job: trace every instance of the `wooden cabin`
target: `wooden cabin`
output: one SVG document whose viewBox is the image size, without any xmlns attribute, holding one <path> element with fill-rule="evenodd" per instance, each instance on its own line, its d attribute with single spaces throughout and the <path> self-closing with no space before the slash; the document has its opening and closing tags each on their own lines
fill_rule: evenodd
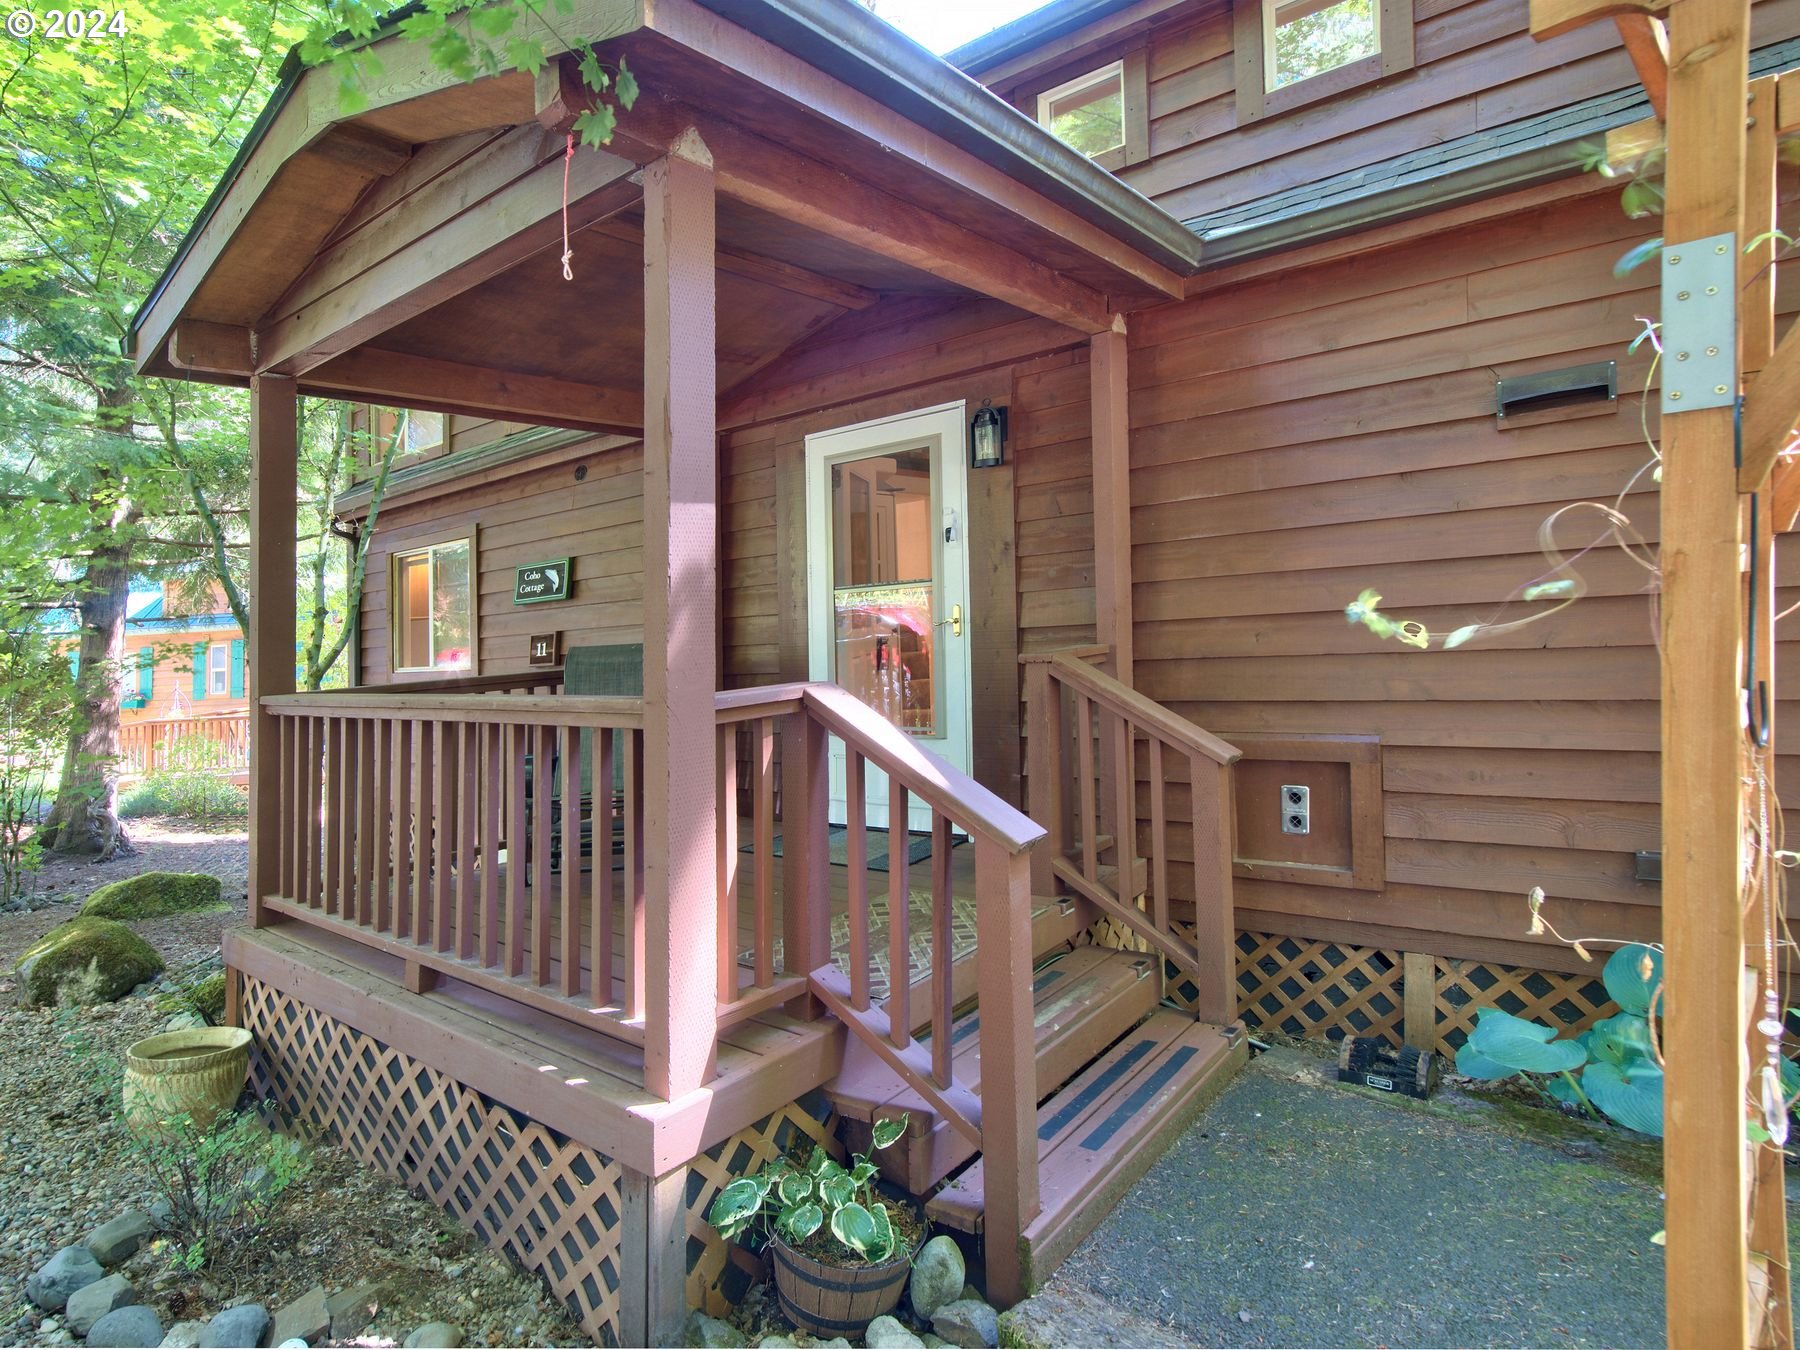
<svg viewBox="0 0 1800 1350">
<path fill-rule="evenodd" d="M 558 26 L 629 62 L 646 92 L 604 151 L 566 149 L 582 96 L 564 60 L 462 84 L 392 33 L 363 111 L 343 113 L 332 74 L 293 69 L 132 328 L 140 371 L 250 386 L 255 460 L 251 926 L 226 936 L 235 1016 L 258 1034 L 258 1084 L 536 1269 L 601 1338 L 654 1343 L 743 1286 L 744 1268 L 703 1219 L 727 1179 L 799 1141 L 858 1144 L 878 1118 L 912 1122 L 884 1170 L 977 1253 L 990 1296 L 1014 1299 L 1060 1260 L 1242 1061 L 1244 1026 L 1454 1047 L 1481 1002 L 1577 1024 L 1606 1010 L 1591 968 L 1529 921 L 1524 893 L 1540 885 L 1563 932 L 1647 940 L 1658 933 L 1658 682 L 1649 576 L 1587 511 L 1559 515 L 1549 540 L 1580 573 L 1580 603 L 1453 650 L 1416 651 L 1344 620 L 1359 595 L 1438 632 L 1535 611 L 1514 593 L 1558 572 L 1538 533 L 1559 507 L 1599 499 L 1656 538 L 1648 350 L 1627 351 L 1656 302 L 1652 270 L 1615 276 L 1613 262 L 1651 231 L 1589 165 L 1596 145 L 1648 115 L 1626 51 L 1597 27 L 1534 44 L 1523 0 L 1373 0 L 1347 43 L 1298 55 L 1279 0 L 1062 0 L 941 60 L 848 0 L 577 0 Z M 339 396 L 420 419 L 375 521 L 353 690 L 294 694 L 291 663 L 295 398 Z M 1759 74 L 1800 62 L 1800 0 L 1764 0 L 1753 9 Z M 366 483 L 338 505 L 364 519 Z"/>
</svg>

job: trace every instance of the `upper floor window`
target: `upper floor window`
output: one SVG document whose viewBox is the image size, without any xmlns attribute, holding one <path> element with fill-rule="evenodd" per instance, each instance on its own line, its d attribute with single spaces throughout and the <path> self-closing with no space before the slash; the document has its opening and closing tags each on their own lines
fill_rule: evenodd
<svg viewBox="0 0 1800 1350">
<path fill-rule="evenodd" d="M 1036 120 L 1065 143 L 1103 167 L 1115 170 L 1148 159 L 1147 62 L 1141 49 L 1096 70 L 1091 70 L 1036 94 Z"/>
<path fill-rule="evenodd" d="M 442 414 L 413 411 L 405 411 L 401 415 L 404 419 L 402 454 L 414 453 L 437 447 L 444 442 L 444 418 Z M 1357 0 L 1344 0 L 1345 3 L 1353 3 Z"/>
<path fill-rule="evenodd" d="M 223 697 L 230 695 L 230 646 L 225 643 L 212 643 L 208 649 L 206 693 L 208 697 Z"/>
<path fill-rule="evenodd" d="M 1345 92 L 1413 67 L 1413 18 L 1410 0 L 1235 0 L 1234 31 L 1237 112 L 1240 124 Z"/>
</svg>

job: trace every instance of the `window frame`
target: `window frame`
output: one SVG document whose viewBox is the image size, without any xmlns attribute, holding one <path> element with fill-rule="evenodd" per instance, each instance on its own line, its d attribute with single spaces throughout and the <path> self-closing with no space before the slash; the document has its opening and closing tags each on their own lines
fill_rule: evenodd
<svg viewBox="0 0 1800 1350">
<path fill-rule="evenodd" d="M 1233 0 L 1233 32 L 1237 119 L 1240 126 L 1343 94 L 1413 68 L 1415 63 L 1413 10 L 1409 0 L 1376 0 L 1378 52 L 1274 89 L 1268 88 L 1272 12 L 1276 0 Z"/>
<path fill-rule="evenodd" d="M 1016 99 L 1022 110 L 1048 132 L 1047 107 L 1048 103 L 1112 73 L 1116 67 L 1120 82 L 1124 144 L 1089 158 L 1090 162 L 1113 172 L 1146 161 L 1150 156 L 1148 101 L 1147 49 L 1139 46 L 1123 52 L 1098 65 L 1090 66 L 1069 77 L 1025 91 Z M 1070 68 L 1065 66 L 1049 77 L 1054 79 Z"/>
<path fill-rule="evenodd" d="M 389 556 L 389 670 L 394 675 L 431 675 L 442 678 L 477 675 L 479 666 L 479 592 L 480 582 L 477 531 L 472 525 L 465 533 L 447 535 L 429 542 L 398 549 Z M 404 648 L 404 626 L 400 578 L 403 561 L 423 555 L 431 556 L 459 545 L 466 545 L 469 557 L 469 664 L 465 669 L 453 670 L 434 665 L 410 666 L 400 664 Z M 435 652 L 435 636 L 427 626 L 428 642 Z M 428 589 L 433 579 L 428 572 Z M 428 568 L 435 568 L 435 562 L 428 562 Z"/>
<path fill-rule="evenodd" d="M 207 656 L 206 698 L 227 698 L 231 696 L 231 665 L 230 642 L 209 642 Z M 222 661 L 216 656 L 223 652 Z"/>
</svg>

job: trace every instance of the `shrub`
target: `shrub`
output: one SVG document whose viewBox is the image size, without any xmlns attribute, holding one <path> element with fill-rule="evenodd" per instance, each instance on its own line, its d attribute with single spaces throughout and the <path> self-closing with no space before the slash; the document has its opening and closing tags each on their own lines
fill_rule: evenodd
<svg viewBox="0 0 1800 1350">
<path fill-rule="evenodd" d="M 0 903 L 7 903 L 23 893 L 27 877 L 41 866 L 42 850 L 34 835 L 54 790 L 62 748 L 70 725 L 72 703 L 68 663 L 49 651 L 47 644 L 30 634 L 13 633 L 0 642 Z"/>
<path fill-rule="evenodd" d="M 121 802 L 120 813 L 125 816 L 168 815 L 208 826 L 247 817 L 248 803 L 246 791 L 226 780 L 235 767 L 215 741 L 191 734 L 168 742 L 161 763 Z"/>
<path fill-rule="evenodd" d="M 214 876 L 198 873 L 147 872 L 105 885 L 92 892 L 82 907 L 81 913 L 95 917 L 128 921 L 160 917 L 173 914 L 216 911 L 227 907 L 222 898 L 221 882 Z"/>
</svg>

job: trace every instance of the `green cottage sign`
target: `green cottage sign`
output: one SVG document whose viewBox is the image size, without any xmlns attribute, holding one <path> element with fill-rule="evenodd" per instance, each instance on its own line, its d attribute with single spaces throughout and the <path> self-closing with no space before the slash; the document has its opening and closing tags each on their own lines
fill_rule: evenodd
<svg viewBox="0 0 1800 1350">
<path fill-rule="evenodd" d="M 571 574 L 570 559 L 563 559 L 522 566 L 515 569 L 514 604 L 521 605 L 569 599 L 571 588 Z"/>
</svg>

